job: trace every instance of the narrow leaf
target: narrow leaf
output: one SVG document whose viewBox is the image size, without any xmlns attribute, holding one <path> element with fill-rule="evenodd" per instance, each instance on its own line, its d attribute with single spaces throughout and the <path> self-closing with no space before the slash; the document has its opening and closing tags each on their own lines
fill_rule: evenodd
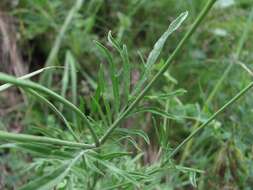
<svg viewBox="0 0 253 190">
<path fill-rule="evenodd" d="M 112 33 L 110 30 L 108 33 L 108 40 L 111 45 L 119 52 L 121 52 L 121 48 L 120 45 L 114 37 L 113 39 Z"/>
<path fill-rule="evenodd" d="M 67 61 L 70 67 L 71 86 L 71 91 L 72 103 L 75 105 L 77 105 L 77 78 L 76 71 L 77 73 L 76 68 L 76 62 L 73 56 L 70 51 L 67 51 L 66 56 Z M 76 113 L 73 113 L 73 122 L 76 126 L 77 124 L 77 120 Z"/>
<path fill-rule="evenodd" d="M 56 149 L 55 146 L 42 144 L 38 144 L 32 143 L 34 144 L 22 143 L 7 143 L 9 144 L 4 144 L 0 145 L 0 149 L 3 148 L 13 148 L 22 150 L 32 154 L 35 155 L 46 158 L 51 158 L 64 159 L 68 159 L 72 158 L 72 153 L 69 153 L 60 149 Z"/>
<path fill-rule="evenodd" d="M 124 93 L 126 97 L 126 102 L 128 102 L 129 93 L 130 89 L 131 75 L 130 71 L 131 72 L 129 60 L 128 53 L 126 45 L 123 45 L 122 55 L 123 63 L 123 81 L 124 89 Z"/>
<path fill-rule="evenodd" d="M 120 128 L 116 130 L 116 131 L 125 135 L 127 134 L 130 135 L 134 135 L 139 136 L 144 139 L 144 141 L 148 144 L 150 144 L 150 141 L 148 136 L 144 131 L 136 129 L 128 129 Z"/>
<path fill-rule="evenodd" d="M 185 94 L 187 91 L 183 89 L 179 89 L 174 91 L 173 92 L 160 94 L 150 95 L 143 97 L 151 100 L 155 99 L 162 100 L 160 99 L 167 100 L 167 99 L 175 96 L 179 96 Z"/>
<path fill-rule="evenodd" d="M 163 34 L 155 44 L 153 48 L 148 57 L 146 64 L 146 68 L 141 78 L 137 84 L 133 94 L 134 95 L 139 92 L 142 86 L 145 82 L 149 76 L 152 68 L 153 66 L 156 62 L 161 52 L 168 37 L 175 31 L 180 27 L 183 22 L 187 17 L 188 15 L 188 11 L 181 13 L 169 26 L 165 33 Z"/>
<path fill-rule="evenodd" d="M 41 73 L 44 71 L 52 69 L 62 68 L 64 67 L 50 66 L 48 67 L 46 67 L 35 71 L 28 74 L 22 76 L 17 79 L 28 79 Z M 13 84 L 8 83 L 0 86 L 0 92 L 5 90 L 13 86 Z"/>
<path fill-rule="evenodd" d="M 115 65 L 113 61 L 112 55 L 110 53 L 107 48 L 100 43 L 96 41 L 95 42 L 95 43 L 97 47 L 109 63 L 109 70 L 112 83 L 113 92 L 115 105 L 114 107 L 115 109 L 115 113 L 118 113 L 120 107 L 120 103 L 119 86 L 119 80 L 116 73 L 116 69 Z"/>
<path fill-rule="evenodd" d="M 196 176 L 196 172 L 190 172 L 189 177 L 190 183 L 191 181 L 192 186 L 196 188 L 197 187 Z"/>
<path fill-rule="evenodd" d="M 71 133 L 75 140 L 78 141 L 79 141 L 79 138 L 78 138 L 73 130 L 67 120 L 61 112 L 48 100 L 44 97 L 40 95 L 40 94 L 33 90 L 27 89 L 27 91 L 37 98 L 39 100 L 49 106 L 56 114 L 63 122 Z"/>
<path fill-rule="evenodd" d="M 84 153 L 84 151 L 82 152 L 72 160 L 70 162 L 66 162 L 64 163 L 54 170 L 49 174 L 42 177 L 34 180 L 19 189 L 20 190 L 49 190 L 54 189 L 54 187 L 60 183 L 68 174 L 71 168 L 78 160 Z"/>
<path fill-rule="evenodd" d="M 147 112 L 157 115 L 170 119 L 175 120 L 179 120 L 180 118 L 180 116 L 176 116 L 172 114 L 166 112 L 162 110 L 156 109 L 158 108 L 150 107 L 145 107 L 143 108 L 137 108 L 129 114 L 129 116 L 134 115 L 138 113 L 142 113 Z"/>
<path fill-rule="evenodd" d="M 66 97 L 66 93 L 68 88 L 69 80 L 69 65 L 67 61 L 67 53 L 65 56 L 64 71 L 62 79 L 62 85 L 61 92 L 61 96 L 65 98 Z M 60 105 L 60 109 L 62 112 L 63 108 L 63 104 Z"/>
</svg>

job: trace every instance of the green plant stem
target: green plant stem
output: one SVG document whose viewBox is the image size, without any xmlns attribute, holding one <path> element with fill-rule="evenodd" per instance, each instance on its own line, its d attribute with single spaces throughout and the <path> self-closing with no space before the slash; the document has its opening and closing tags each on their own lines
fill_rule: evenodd
<svg viewBox="0 0 253 190">
<path fill-rule="evenodd" d="M 68 141 L 62 140 L 57 139 L 53 138 L 38 136 L 22 134 L 10 133 L 11 132 L 0 131 L 0 140 L 8 141 L 23 142 L 27 142 L 31 143 L 35 142 L 36 143 L 51 144 L 56 145 L 73 147 L 77 148 L 81 148 L 86 149 L 95 148 L 95 145 L 86 144 L 82 143 Z"/>
<path fill-rule="evenodd" d="M 227 67 L 224 72 L 222 76 L 216 84 L 212 91 L 211 92 L 203 106 L 202 111 L 207 112 L 208 112 L 208 107 L 210 103 L 213 99 L 221 87 L 223 83 L 228 76 L 233 67 L 234 67 L 235 63 L 231 62 Z M 236 62 L 238 60 L 243 49 L 243 47 L 248 37 L 249 32 L 251 24 L 253 17 L 253 7 L 252 9 L 249 16 L 245 26 L 245 28 L 241 37 L 238 43 L 236 50 L 234 59 L 235 59 Z M 186 158 L 189 154 L 190 153 L 193 141 L 193 139 L 186 144 L 186 145 L 181 157 L 180 163 L 181 163 L 182 165 Z M 193 125 L 193 130 L 194 130 L 199 126 L 199 122 L 196 122 L 194 126 Z"/>
<path fill-rule="evenodd" d="M 20 77 L 17 78 L 19 79 L 28 79 L 41 73 L 48 70 L 55 69 L 62 69 L 65 67 L 57 66 L 53 66 L 49 67 L 45 67 L 41 69 L 35 71 L 31 73 L 29 73 Z M 9 83 L 2 85 L 0 87 L 0 92 L 5 90 L 13 86 L 12 84 L 7 84 Z"/>
<path fill-rule="evenodd" d="M 66 126 L 74 138 L 77 142 L 80 142 L 80 137 L 77 136 L 71 127 L 69 123 L 59 110 L 49 101 L 44 97 L 40 95 L 40 94 L 35 91 L 30 89 L 26 89 L 26 91 L 28 91 L 30 93 L 42 102 L 49 106 L 57 115 L 63 122 Z"/>
<path fill-rule="evenodd" d="M 85 122 L 88 128 L 89 129 L 94 140 L 97 145 L 99 144 L 99 141 L 97 136 L 95 132 L 92 127 L 91 123 L 90 122 L 83 112 L 79 109 L 73 104 L 69 101 L 58 94 L 43 86 L 28 80 L 21 80 L 9 75 L 2 73 L 0 73 L 0 81 L 5 81 L 3 82 L 14 84 L 17 86 L 21 87 L 30 88 L 37 91 L 41 92 L 50 96 L 54 98 L 72 110 L 78 114 Z"/>
<path fill-rule="evenodd" d="M 248 37 L 249 32 L 251 27 L 250 28 L 253 17 L 253 7 L 252 9 L 249 16 L 245 26 L 245 28 L 241 37 L 238 43 L 235 54 L 234 58 L 236 62 L 238 60 L 243 49 L 243 47 Z M 212 91 L 208 97 L 206 102 L 205 103 L 204 107 L 204 111 L 207 111 L 208 107 L 208 106 L 215 95 L 219 90 L 224 81 L 227 77 L 234 65 L 234 60 L 233 62 L 229 64 L 224 72 L 224 73 L 217 83 Z"/>
<path fill-rule="evenodd" d="M 217 111 L 204 123 L 197 128 L 185 139 L 176 147 L 170 155 L 168 159 L 165 161 L 163 165 L 167 163 L 171 157 L 173 157 L 179 150 L 179 149 L 192 139 L 195 135 L 205 127 L 212 121 L 221 113 L 228 107 L 236 101 L 242 96 L 250 89 L 253 87 L 253 82 L 252 82 L 242 90 L 235 96 L 229 101 L 224 105 Z"/>
<path fill-rule="evenodd" d="M 121 121 L 131 112 L 150 89 L 153 85 L 158 79 L 166 71 L 169 66 L 171 62 L 178 54 L 186 42 L 191 36 L 197 28 L 201 22 L 210 10 L 213 5 L 216 1 L 217 0 L 209 0 L 195 21 L 192 26 L 188 31 L 183 38 L 179 43 L 176 48 L 172 53 L 163 66 L 140 93 L 136 98 L 123 113 L 119 115 L 119 116 L 102 137 L 100 141 L 101 144 L 105 142 L 111 134 L 118 126 Z"/>
</svg>

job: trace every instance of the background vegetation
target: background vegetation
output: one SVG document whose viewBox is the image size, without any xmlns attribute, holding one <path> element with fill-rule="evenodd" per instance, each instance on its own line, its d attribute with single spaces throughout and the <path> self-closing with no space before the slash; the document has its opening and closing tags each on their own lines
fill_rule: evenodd
<svg viewBox="0 0 253 190">
<path fill-rule="evenodd" d="M 123 117 L 121 112 L 127 109 L 156 73 L 161 69 L 192 25 L 207 2 L 202 0 L 119 0 L 72 0 L 47 0 L 1 0 L 0 5 L 0 79 L 3 83 L 11 83 L 19 87 L 0 86 L 0 189 L 147 189 L 253 189 L 253 127 L 253 107 L 252 90 L 221 112 L 209 122 L 211 116 L 252 81 L 253 42 L 253 2 L 249 0 L 218 0 L 177 55 L 170 63 L 167 70 L 162 74 L 140 101 Z M 108 130 L 122 115 L 122 120 L 103 145 L 96 148 L 93 140 L 106 134 Z M 179 149 L 175 148 L 202 124 L 204 128 Z M 17 77 L 24 76 L 37 83 L 11 77 L 2 73 L 8 73 Z M 162 51 L 159 49 L 167 39 Z M 155 43 L 156 50 L 151 51 Z M 21 136 L 26 133 L 33 136 Z M 144 81 L 142 86 L 139 81 Z"/>
</svg>

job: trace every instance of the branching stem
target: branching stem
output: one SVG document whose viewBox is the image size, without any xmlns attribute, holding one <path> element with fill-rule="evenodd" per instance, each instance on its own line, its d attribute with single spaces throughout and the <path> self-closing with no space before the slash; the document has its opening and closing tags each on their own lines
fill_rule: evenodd
<svg viewBox="0 0 253 190">
<path fill-rule="evenodd" d="M 104 135 L 100 140 L 100 143 L 103 144 L 117 127 L 124 118 L 132 111 L 147 93 L 153 85 L 163 74 L 168 68 L 170 64 L 178 54 L 184 45 L 194 32 L 196 30 L 200 23 L 205 17 L 210 10 L 213 5 L 216 1 L 217 0 L 209 0 L 203 9 L 200 13 L 190 29 L 188 31 L 179 43 L 176 48 L 169 57 L 163 66 L 140 93 L 136 98 L 123 113 L 121 113 L 117 119 L 115 121 L 109 128 Z"/>
</svg>

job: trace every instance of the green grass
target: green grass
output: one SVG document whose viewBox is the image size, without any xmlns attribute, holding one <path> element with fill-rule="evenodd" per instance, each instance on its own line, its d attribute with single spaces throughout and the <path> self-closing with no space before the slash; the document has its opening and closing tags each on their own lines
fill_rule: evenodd
<svg viewBox="0 0 253 190">
<path fill-rule="evenodd" d="M 226 189 L 251 189 L 253 180 L 252 155 L 252 100 L 250 91 L 253 85 L 251 72 L 252 28 L 252 2 L 248 0 L 230 1 L 224 0 L 219 3 L 233 3 L 227 7 L 220 4 L 215 4 L 216 0 L 203 1 L 199 0 L 189 1 L 177 0 L 165 1 L 134 0 L 109 3 L 101 0 L 79 1 L 31 1 L 24 0 L 13 6 L 3 5 L 17 21 L 17 32 L 20 36 L 19 42 L 21 54 L 29 65 L 30 73 L 18 78 L 1 70 L 0 80 L 3 84 L 0 88 L 0 101 L 3 106 L 0 110 L 3 115 L 0 119 L 0 189 L 113 189 Z M 14 86 L 18 87 L 27 100 L 24 105 L 15 93 L 19 105 L 11 105 L 11 96 Z M 35 70 L 39 67 L 44 69 Z"/>
</svg>

